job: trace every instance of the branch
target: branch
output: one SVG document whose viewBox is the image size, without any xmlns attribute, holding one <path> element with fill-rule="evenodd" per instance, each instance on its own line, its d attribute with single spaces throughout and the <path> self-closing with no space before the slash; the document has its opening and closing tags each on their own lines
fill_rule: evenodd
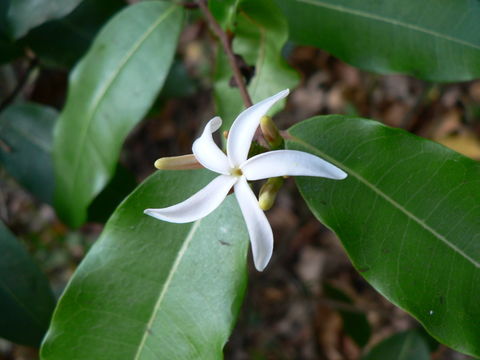
<svg viewBox="0 0 480 360">
<path fill-rule="evenodd" d="M 198 0 L 198 4 L 206 19 L 212 30 L 216 35 L 219 39 L 221 43 L 228 58 L 231 68 L 232 68 L 235 81 L 239 89 L 245 106 L 249 107 L 253 105 L 252 101 L 249 95 L 244 81 L 236 60 L 235 56 L 233 52 L 227 35 L 220 26 L 216 20 L 213 16 L 208 7 L 206 0 Z"/>
</svg>

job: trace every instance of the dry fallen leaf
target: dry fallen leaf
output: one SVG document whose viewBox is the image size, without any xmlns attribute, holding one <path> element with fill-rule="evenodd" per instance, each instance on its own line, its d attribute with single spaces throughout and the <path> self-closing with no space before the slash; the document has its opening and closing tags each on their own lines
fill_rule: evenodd
<svg viewBox="0 0 480 360">
<path fill-rule="evenodd" d="M 469 157 L 476 160 L 480 160 L 480 142 L 479 138 L 472 133 L 468 132 L 464 132 L 458 134 L 452 135 L 442 138 L 435 140 L 441 144 L 459 153 Z"/>
</svg>

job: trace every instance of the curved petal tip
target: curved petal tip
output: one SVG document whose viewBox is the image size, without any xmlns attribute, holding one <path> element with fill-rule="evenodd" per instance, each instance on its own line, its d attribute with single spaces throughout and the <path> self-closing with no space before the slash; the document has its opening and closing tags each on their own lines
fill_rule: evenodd
<svg viewBox="0 0 480 360">
<path fill-rule="evenodd" d="M 210 126 L 210 130 L 212 133 L 216 131 L 221 127 L 222 123 L 222 119 L 218 116 L 217 116 L 213 118 L 209 121 Z"/>
</svg>

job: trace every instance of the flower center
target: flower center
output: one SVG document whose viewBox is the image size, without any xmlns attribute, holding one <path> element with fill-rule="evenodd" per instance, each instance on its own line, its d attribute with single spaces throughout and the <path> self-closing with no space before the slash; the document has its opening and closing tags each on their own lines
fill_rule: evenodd
<svg viewBox="0 0 480 360">
<path fill-rule="evenodd" d="M 239 177 L 243 175 L 243 173 L 241 169 L 237 167 L 234 168 L 230 170 L 232 171 L 230 172 L 232 176 L 236 176 Z"/>
</svg>

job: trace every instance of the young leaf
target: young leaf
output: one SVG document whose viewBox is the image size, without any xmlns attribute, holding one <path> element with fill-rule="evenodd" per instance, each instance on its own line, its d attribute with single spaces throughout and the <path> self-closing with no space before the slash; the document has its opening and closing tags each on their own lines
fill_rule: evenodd
<svg viewBox="0 0 480 360">
<path fill-rule="evenodd" d="M 249 241 L 244 222 L 234 196 L 229 196 L 214 213 L 194 223 L 174 224 L 161 221 L 143 214 L 144 208 L 165 206 L 177 203 L 201 188 L 212 179 L 213 174 L 205 170 L 157 172 L 136 189 L 117 209 L 108 222 L 100 238 L 90 251 L 74 275 L 59 303 L 41 351 L 43 360 L 86 359 L 106 360 L 117 359 L 223 359 L 222 349 L 228 338 L 239 309 L 246 285 L 246 258 Z"/>
<path fill-rule="evenodd" d="M 55 197 L 55 206 L 60 216 L 71 226 L 78 226 L 85 220 L 88 206 L 92 200 L 103 188 L 113 174 L 123 140 L 136 123 L 140 120 L 149 108 L 163 84 L 173 59 L 182 20 L 182 8 L 173 3 L 154 1 L 147 1 L 130 6 L 118 14 L 102 29 L 88 53 L 77 65 L 71 75 L 67 102 L 57 124 L 54 141 L 54 166 L 56 182 Z"/>
<path fill-rule="evenodd" d="M 1 311 L 0 322 L 0 336 L 17 343 L 33 346 L 39 346 L 41 340 L 47 329 L 55 302 L 46 278 L 25 249 L 15 238 L 2 222 L 0 222 L 0 307 Z"/>
<path fill-rule="evenodd" d="M 388 338 L 377 345 L 366 355 L 361 360 L 376 360 L 380 359 L 397 360 L 429 360 L 430 358 L 429 349 L 427 344 L 423 337 L 415 330 L 411 330 L 396 334 Z"/>
<path fill-rule="evenodd" d="M 31 103 L 12 105 L 0 114 L 0 141 L 4 144 L 0 148 L 0 164 L 23 186 L 40 200 L 48 203 L 52 203 L 54 183 L 53 170 L 51 156 L 53 126 L 58 115 L 55 109 L 42 105 Z"/>
<path fill-rule="evenodd" d="M 383 2 L 379 1 L 347 0 L 276 0 L 282 9 L 289 22 L 291 38 L 298 43 L 316 46 L 325 50 L 355 66 L 378 73 L 404 73 L 431 81 L 462 81 L 480 77 L 480 67 L 477 62 L 480 55 L 480 2 L 465 0 L 454 1 L 446 0 L 400 0 Z"/>
<path fill-rule="evenodd" d="M 59 18 L 64 16 L 71 12 L 82 0 L 1 0 L 7 4 L 0 9 L 6 13 L 0 16 L 6 20 L 2 27 L 5 32 L 13 39 L 17 39 L 27 34 L 29 30 L 50 20 Z"/>
<path fill-rule="evenodd" d="M 286 62 L 283 58 L 281 52 L 288 36 L 288 31 L 286 22 L 280 11 L 272 0 L 265 1 L 245 0 L 240 3 L 236 19 L 235 36 L 233 43 L 233 51 L 237 54 L 241 55 L 248 65 L 254 67 L 254 76 L 249 83 L 248 89 L 254 103 L 264 99 L 284 89 L 296 87 L 299 79 L 297 74 Z M 231 86 L 232 73 L 225 54 L 219 48 L 215 73 L 215 99 L 218 113 L 224 121 L 223 128 L 228 129 L 238 113 L 244 108 L 240 97 L 238 88 Z M 281 105 L 274 107 L 273 112 L 280 110 Z"/>
<path fill-rule="evenodd" d="M 345 180 L 334 181 L 317 178 L 296 178 L 299 189 L 314 214 L 338 235 L 356 268 L 376 289 L 391 301 L 416 317 L 437 340 L 459 351 L 478 356 L 480 352 L 478 336 L 480 332 L 480 303 L 477 296 L 480 292 L 480 248 L 478 239 L 480 235 L 480 164 L 435 143 L 418 137 L 402 130 L 390 128 L 373 121 L 336 115 L 313 118 L 296 125 L 289 130 L 292 137 L 288 142 L 288 148 L 311 152 L 340 167 L 349 174 Z"/>
<path fill-rule="evenodd" d="M 65 17 L 55 21 L 51 21 L 30 31 L 25 40 L 43 63 L 49 66 L 69 68 L 73 66 L 86 52 L 97 33 L 110 17 L 122 8 L 125 4 L 125 0 L 84 0 L 72 13 Z"/>
</svg>

